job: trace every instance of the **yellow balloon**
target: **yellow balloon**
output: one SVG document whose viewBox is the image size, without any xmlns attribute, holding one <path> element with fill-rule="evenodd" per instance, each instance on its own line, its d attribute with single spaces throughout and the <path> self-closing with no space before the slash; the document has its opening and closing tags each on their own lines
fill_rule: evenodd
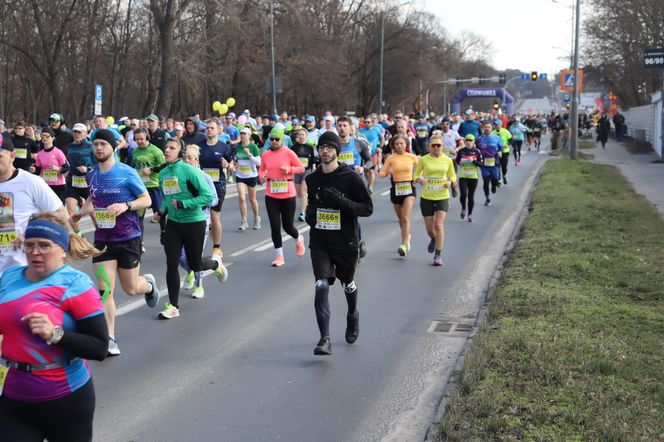
<svg viewBox="0 0 664 442">
<path fill-rule="evenodd" d="M 226 106 L 227 104 L 228 108 L 232 108 L 235 104 L 236 102 L 234 98 L 232 97 L 231 97 L 226 100 Z"/>
<path fill-rule="evenodd" d="M 225 104 L 220 104 L 220 108 L 219 108 L 218 112 L 222 115 L 228 112 L 228 106 Z"/>
<path fill-rule="evenodd" d="M 212 105 L 212 109 L 215 111 L 219 111 L 220 107 L 221 107 L 221 103 L 218 101 L 214 101 Z"/>
<path fill-rule="evenodd" d="M 113 116 L 107 116 L 106 119 L 106 124 L 110 126 L 111 125 L 113 125 L 115 121 Z"/>
</svg>

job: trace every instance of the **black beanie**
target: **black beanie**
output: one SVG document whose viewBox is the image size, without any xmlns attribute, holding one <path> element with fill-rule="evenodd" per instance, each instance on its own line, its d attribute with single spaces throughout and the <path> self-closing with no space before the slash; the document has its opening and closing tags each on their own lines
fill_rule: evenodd
<svg viewBox="0 0 664 442">
<path fill-rule="evenodd" d="M 335 132 L 330 131 L 326 131 L 318 138 L 317 146 L 326 145 L 331 145 L 335 147 L 338 155 L 340 149 L 340 140 L 338 136 Z"/>
<path fill-rule="evenodd" d="M 96 140 L 103 140 L 109 143 L 114 150 L 116 148 L 117 142 L 113 133 L 113 132 L 107 129 L 98 129 L 95 133 L 92 140 L 93 142 Z"/>
</svg>

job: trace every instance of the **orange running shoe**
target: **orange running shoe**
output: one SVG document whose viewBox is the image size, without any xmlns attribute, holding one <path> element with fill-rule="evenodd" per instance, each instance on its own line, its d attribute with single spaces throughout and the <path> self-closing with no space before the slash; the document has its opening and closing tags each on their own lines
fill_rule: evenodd
<svg viewBox="0 0 664 442">
<path fill-rule="evenodd" d="M 285 264 L 285 260 L 283 255 L 277 255 L 273 261 L 271 265 L 274 267 L 279 267 L 284 265 Z"/>
<path fill-rule="evenodd" d="M 305 249 L 304 238 L 301 234 L 297 239 L 296 244 L 296 255 L 299 257 L 304 255 L 305 253 Z"/>
</svg>

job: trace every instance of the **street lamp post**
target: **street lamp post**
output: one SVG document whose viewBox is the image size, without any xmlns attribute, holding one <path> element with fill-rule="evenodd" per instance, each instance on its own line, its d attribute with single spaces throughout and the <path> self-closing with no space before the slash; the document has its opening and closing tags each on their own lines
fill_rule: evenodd
<svg viewBox="0 0 664 442">
<path fill-rule="evenodd" d="M 383 114 L 383 80 L 384 58 L 384 11 L 381 15 L 381 31 L 380 54 L 380 72 L 379 93 L 379 114 Z"/>
<path fill-rule="evenodd" d="M 273 0 L 270 0 L 270 22 L 271 44 L 271 59 L 272 77 L 271 81 L 272 85 L 272 90 L 273 112 L 275 114 L 277 114 L 276 95 L 276 80 L 275 57 L 274 34 L 274 7 Z"/>
<path fill-rule="evenodd" d="M 579 91 L 578 87 L 579 83 L 579 63 L 578 65 L 579 52 L 580 4 L 581 0 L 576 0 L 576 16 L 574 42 L 574 65 L 573 92 L 571 112 L 571 129 L 570 158 L 574 160 L 577 159 L 578 139 L 578 121 Z"/>
</svg>

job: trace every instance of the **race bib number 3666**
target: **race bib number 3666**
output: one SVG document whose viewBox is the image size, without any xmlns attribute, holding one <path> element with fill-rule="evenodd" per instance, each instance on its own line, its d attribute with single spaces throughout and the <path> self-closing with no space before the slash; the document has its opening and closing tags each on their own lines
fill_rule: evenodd
<svg viewBox="0 0 664 442">
<path fill-rule="evenodd" d="M 286 180 L 274 180 L 270 181 L 270 192 L 273 193 L 287 193 L 288 191 L 288 181 Z"/>
<path fill-rule="evenodd" d="M 314 228 L 324 230 L 341 230 L 341 218 L 339 210 L 331 209 L 326 209 L 318 208 L 316 215 L 316 224 Z"/>
</svg>

